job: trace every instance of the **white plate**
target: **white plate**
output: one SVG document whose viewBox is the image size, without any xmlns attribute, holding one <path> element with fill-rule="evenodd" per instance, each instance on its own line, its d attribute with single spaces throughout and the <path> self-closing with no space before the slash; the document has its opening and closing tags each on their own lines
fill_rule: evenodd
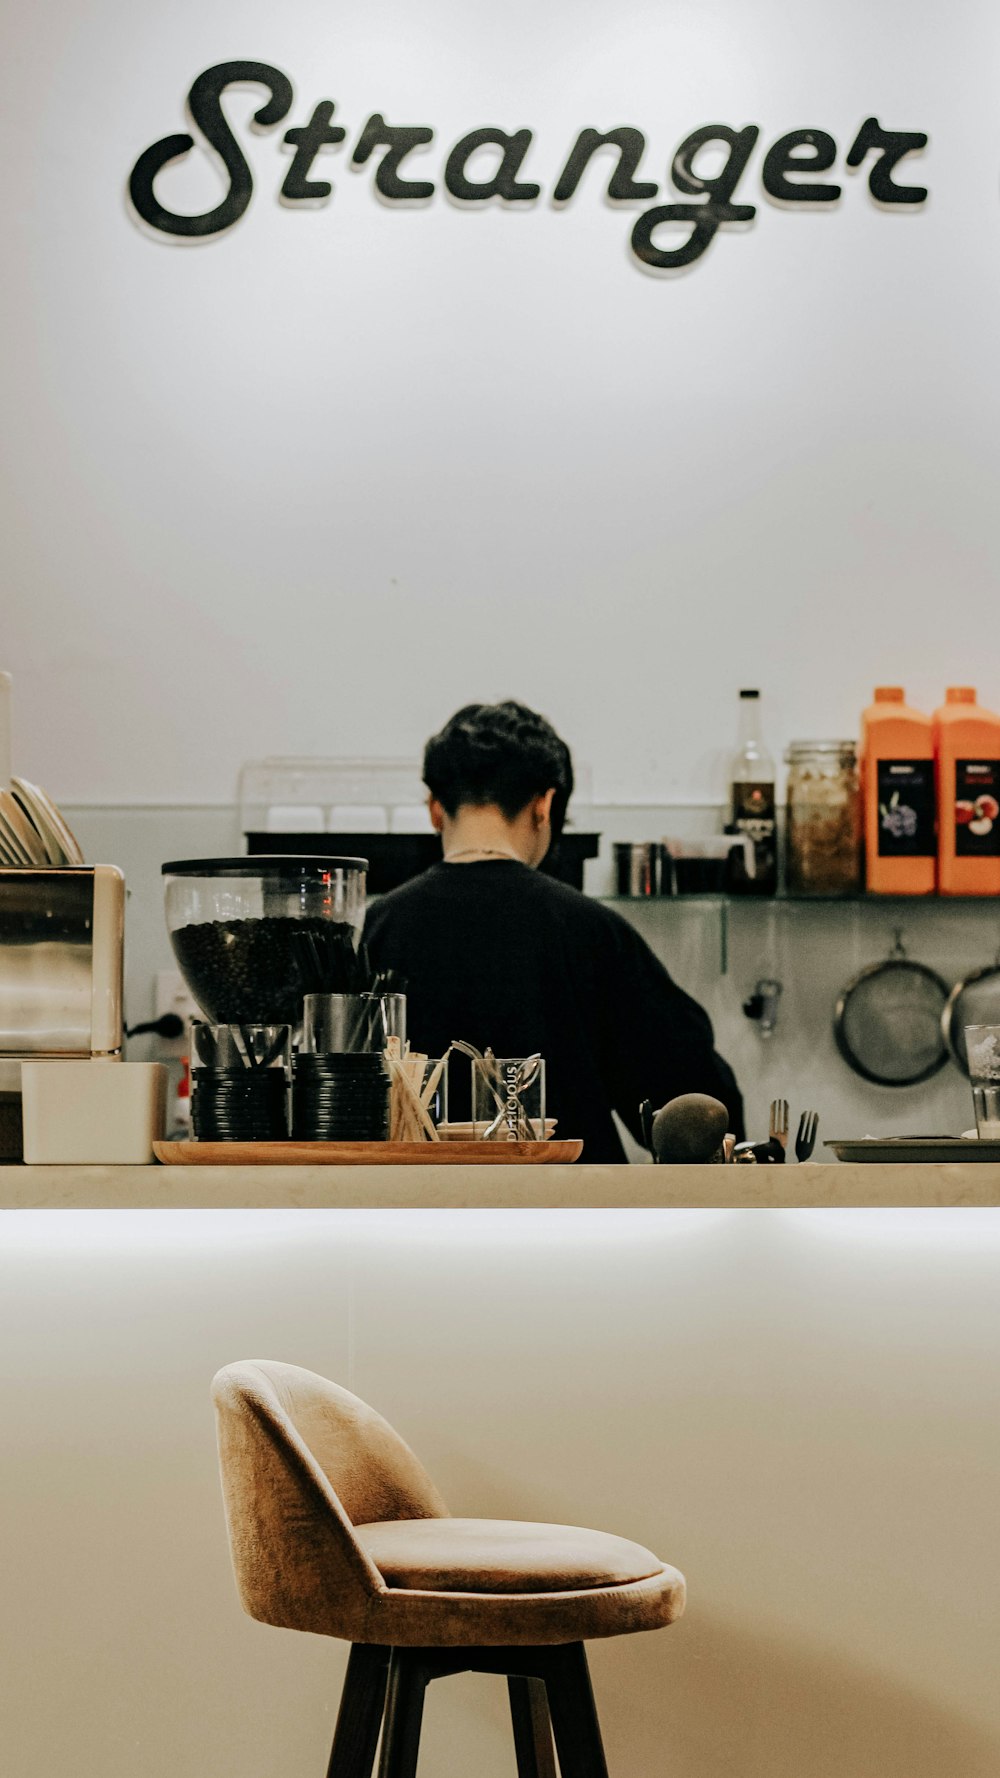
<svg viewBox="0 0 1000 1778">
<path fill-rule="evenodd" d="M 0 865 L 18 867 L 23 865 L 24 861 L 19 847 L 15 850 L 13 840 L 8 840 L 5 826 L 0 825 Z"/>
<path fill-rule="evenodd" d="M 31 807 L 35 819 L 41 816 L 51 830 L 64 856 L 63 862 L 72 865 L 82 865 L 84 861 L 83 852 L 75 836 L 69 828 L 55 804 L 43 789 L 18 776 L 11 780 L 20 793 L 24 794 Z"/>
<path fill-rule="evenodd" d="M 0 791 L 0 828 L 7 842 L 8 848 L 22 865 L 43 865 L 47 862 L 44 847 L 38 835 L 11 794 L 6 791 Z"/>
<path fill-rule="evenodd" d="M 18 778 L 12 778 L 12 793 L 38 834 L 45 848 L 48 862 L 56 866 L 65 866 L 69 861 L 55 829 L 49 820 L 42 805 L 33 793 L 33 788 Z"/>
</svg>

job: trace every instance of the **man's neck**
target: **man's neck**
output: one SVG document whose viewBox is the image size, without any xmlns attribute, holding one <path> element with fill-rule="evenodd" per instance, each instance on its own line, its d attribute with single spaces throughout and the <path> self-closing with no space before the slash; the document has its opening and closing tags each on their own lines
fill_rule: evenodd
<svg viewBox="0 0 1000 1778">
<path fill-rule="evenodd" d="M 518 823 L 510 823 L 499 809 L 492 807 L 468 807 L 460 809 L 455 819 L 446 819 L 442 832 L 443 855 L 446 862 L 473 862 L 487 858 L 507 858 L 524 863 L 530 863 L 531 835 L 520 832 Z"/>
</svg>

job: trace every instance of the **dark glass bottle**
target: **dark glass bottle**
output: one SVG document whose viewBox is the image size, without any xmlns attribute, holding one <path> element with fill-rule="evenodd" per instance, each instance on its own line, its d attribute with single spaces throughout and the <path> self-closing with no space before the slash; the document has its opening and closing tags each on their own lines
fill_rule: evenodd
<svg viewBox="0 0 1000 1778">
<path fill-rule="evenodd" d="M 735 893 L 753 895 L 773 895 L 777 887 L 777 842 L 774 762 L 765 747 L 761 727 L 759 690 L 745 689 L 740 691 L 740 719 L 738 745 L 730 773 L 731 802 L 729 831 L 747 835 L 754 845 L 755 875 L 750 876 L 739 853 L 733 854 L 728 887 Z"/>
</svg>

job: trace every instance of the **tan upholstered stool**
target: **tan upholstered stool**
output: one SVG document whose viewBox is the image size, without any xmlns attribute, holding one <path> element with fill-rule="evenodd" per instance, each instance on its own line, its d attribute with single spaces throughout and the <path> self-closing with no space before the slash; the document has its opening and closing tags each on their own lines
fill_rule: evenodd
<svg viewBox="0 0 1000 1778">
<path fill-rule="evenodd" d="M 252 1617 L 267 1623 L 341 1638 L 353 1643 L 327 1778 L 370 1778 L 384 1714 L 380 1778 L 414 1778 L 425 1690 L 434 1677 L 472 1669 L 507 1674 L 519 1778 L 553 1778 L 553 1730 L 562 1778 L 606 1778 L 606 1767 L 583 1646 L 584 1640 L 665 1626 L 684 1610 L 684 1579 L 645 1548 L 613 1535 L 569 1526 L 454 1518 L 413 1453 L 382 1418 L 351 1393 L 304 1369 L 271 1361 L 247 1361 L 221 1369 L 214 1381 L 223 1490 L 234 1569 L 243 1606 Z"/>
</svg>

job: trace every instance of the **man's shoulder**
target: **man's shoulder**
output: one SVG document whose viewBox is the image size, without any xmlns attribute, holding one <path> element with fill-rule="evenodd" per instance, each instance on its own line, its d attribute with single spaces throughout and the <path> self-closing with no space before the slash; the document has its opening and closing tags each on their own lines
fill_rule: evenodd
<svg viewBox="0 0 1000 1778">
<path fill-rule="evenodd" d="M 592 943 L 616 947 L 634 945 L 639 935 L 616 910 L 553 876 L 525 867 L 507 867 L 501 876 L 499 872 L 491 878 L 490 897 L 501 897 L 506 903 L 515 902 L 586 935 Z M 371 928 L 393 923 L 431 904 L 447 905 L 458 894 L 474 886 L 460 878 L 461 866 L 437 866 L 376 898 L 369 906 L 368 921 Z"/>
<path fill-rule="evenodd" d="M 366 925 L 376 923 L 382 919 L 418 906 L 429 898 L 438 898 L 441 873 L 439 867 L 433 866 L 399 886 L 379 894 L 369 902 L 366 915 Z"/>
<path fill-rule="evenodd" d="M 608 906 L 595 897 L 554 877 L 539 871 L 532 873 L 528 890 L 542 904 L 546 904 L 553 914 L 587 934 L 596 943 L 604 942 L 609 945 L 632 944 L 638 937 L 637 931 L 613 908 Z"/>
<path fill-rule="evenodd" d="M 430 903 L 447 904 L 468 899 L 472 891 L 480 900 L 512 895 L 530 897 L 536 895 L 540 886 L 549 885 L 560 890 L 566 887 L 550 878 L 541 879 L 538 873 L 520 864 L 490 871 L 488 879 L 477 875 L 475 866 L 446 865 L 437 863 L 393 889 L 380 894 L 369 903 L 369 916 L 387 915 Z M 569 890 L 571 896 L 578 892 Z"/>
</svg>

